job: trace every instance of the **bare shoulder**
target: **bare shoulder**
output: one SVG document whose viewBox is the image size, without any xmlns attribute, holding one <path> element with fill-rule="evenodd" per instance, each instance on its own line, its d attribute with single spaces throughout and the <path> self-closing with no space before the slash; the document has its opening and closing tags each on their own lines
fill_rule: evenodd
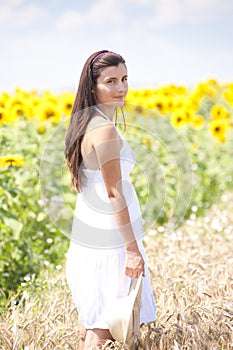
<svg viewBox="0 0 233 350">
<path fill-rule="evenodd" d="M 96 116 L 92 117 L 92 118 L 88 124 L 88 130 L 89 128 L 91 129 L 95 127 L 101 126 L 103 125 L 110 124 L 111 122 L 100 116 Z"/>
<path fill-rule="evenodd" d="M 90 132 L 93 144 L 97 144 L 106 141 L 110 141 L 114 140 L 119 141 L 120 137 L 118 132 L 117 132 L 116 128 L 112 122 L 107 120 L 102 117 L 97 116 L 92 118 L 88 125 L 88 132 Z"/>
</svg>

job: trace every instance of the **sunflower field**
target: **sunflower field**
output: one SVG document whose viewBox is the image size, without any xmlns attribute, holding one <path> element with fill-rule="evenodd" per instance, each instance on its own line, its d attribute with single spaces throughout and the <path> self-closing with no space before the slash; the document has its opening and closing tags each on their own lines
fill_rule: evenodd
<svg viewBox="0 0 233 350">
<path fill-rule="evenodd" d="M 194 88 L 172 85 L 155 88 L 137 89 L 129 90 L 124 109 L 124 115 L 126 123 L 126 137 L 132 145 L 137 157 L 137 165 L 132 174 L 132 180 L 135 186 L 145 219 L 145 230 L 162 227 L 171 222 L 173 229 L 194 213 L 201 216 L 210 205 L 218 201 L 224 192 L 233 188 L 233 83 L 219 84 L 215 79 L 198 83 Z M 60 221 L 47 210 L 51 203 L 62 206 L 69 205 L 73 209 L 76 193 L 70 190 L 70 180 L 68 172 L 64 170 L 61 176 L 61 168 L 65 169 L 63 155 L 64 137 L 75 95 L 74 93 L 55 94 L 50 91 L 41 92 L 17 89 L 12 93 L 2 92 L 0 99 L 0 210 L 1 217 L 0 224 L 1 251 L 0 268 L 0 306 L 4 307 L 11 296 L 21 292 L 25 286 L 35 280 L 39 273 L 44 270 L 59 270 L 70 242 L 60 229 L 65 221 Z M 41 167 L 45 171 L 50 168 L 48 177 L 42 177 Z M 119 128 L 123 127 L 122 120 L 118 120 Z M 52 166 L 58 161 L 58 170 Z"/>
</svg>

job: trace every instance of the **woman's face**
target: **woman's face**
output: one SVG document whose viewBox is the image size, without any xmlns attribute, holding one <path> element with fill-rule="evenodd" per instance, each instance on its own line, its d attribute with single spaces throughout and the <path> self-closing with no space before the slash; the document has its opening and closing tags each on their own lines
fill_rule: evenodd
<svg viewBox="0 0 233 350">
<path fill-rule="evenodd" d="M 127 67 L 121 63 L 117 66 L 113 66 L 103 69 L 97 81 L 96 88 L 96 95 L 98 104 L 103 104 L 107 103 L 113 107 L 119 107 L 123 106 L 125 98 L 127 94 L 128 90 L 127 73 Z"/>
</svg>

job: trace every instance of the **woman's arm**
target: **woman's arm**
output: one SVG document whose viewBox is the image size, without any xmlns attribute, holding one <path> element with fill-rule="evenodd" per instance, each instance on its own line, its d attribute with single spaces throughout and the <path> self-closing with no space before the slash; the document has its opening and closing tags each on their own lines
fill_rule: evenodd
<svg viewBox="0 0 233 350">
<path fill-rule="evenodd" d="M 130 220 L 130 217 L 127 204 L 122 189 L 122 180 L 120 162 L 120 152 L 122 145 L 122 141 L 118 133 L 113 124 L 109 123 L 106 123 L 92 132 L 92 142 L 105 184 L 109 199 L 110 199 L 115 217 L 117 225 L 121 234 L 125 247 L 127 257 L 125 273 L 130 277 L 138 277 L 142 271 L 144 274 L 144 262 L 136 241 Z"/>
</svg>

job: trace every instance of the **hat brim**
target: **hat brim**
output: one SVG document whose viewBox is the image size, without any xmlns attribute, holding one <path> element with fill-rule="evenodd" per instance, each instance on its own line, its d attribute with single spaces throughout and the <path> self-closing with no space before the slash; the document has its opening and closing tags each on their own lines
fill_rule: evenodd
<svg viewBox="0 0 233 350">
<path fill-rule="evenodd" d="M 105 319 L 109 327 L 109 330 L 114 339 L 119 341 L 126 342 L 127 338 L 131 336 L 134 332 L 138 331 L 132 328 L 137 328 L 141 325 L 139 320 L 141 303 L 142 283 L 142 273 L 137 280 L 135 279 L 128 295 L 125 297 L 120 298 L 115 301 L 107 311 Z M 135 321 L 135 325 L 133 324 Z"/>
</svg>

